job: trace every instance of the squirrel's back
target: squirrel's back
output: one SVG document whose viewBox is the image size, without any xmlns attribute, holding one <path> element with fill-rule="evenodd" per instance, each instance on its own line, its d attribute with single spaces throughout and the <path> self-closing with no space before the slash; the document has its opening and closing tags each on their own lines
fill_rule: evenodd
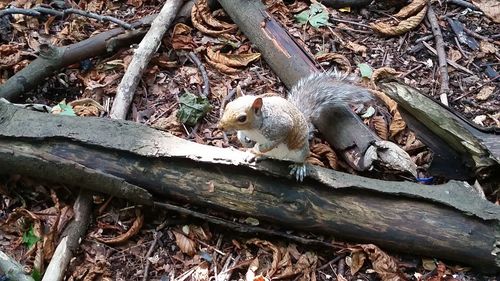
<svg viewBox="0 0 500 281">
<path fill-rule="evenodd" d="M 354 76 L 333 71 L 314 73 L 307 77 L 303 78 L 293 87 L 288 95 L 287 99 L 299 109 L 307 118 L 311 118 L 317 114 L 322 107 L 334 104 L 359 103 L 363 103 L 372 99 L 372 96 L 367 89 L 354 84 L 358 78 Z"/>
</svg>

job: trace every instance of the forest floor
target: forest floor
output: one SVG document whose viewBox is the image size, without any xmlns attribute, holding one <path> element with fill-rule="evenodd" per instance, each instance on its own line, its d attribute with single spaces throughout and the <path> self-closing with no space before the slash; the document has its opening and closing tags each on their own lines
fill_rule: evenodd
<svg viewBox="0 0 500 281">
<path fill-rule="evenodd" d="M 498 280 L 496 276 L 484 276 L 467 267 L 429 257 L 421 257 L 384 251 L 373 245 L 366 245 L 372 250 L 372 256 L 359 245 L 338 241 L 344 247 L 337 251 L 301 245 L 275 237 L 259 237 L 211 225 L 205 222 L 168 211 L 135 206 L 123 200 L 97 193 L 93 198 L 93 217 L 86 236 L 68 269 L 65 280 L 143 280 L 147 263 L 149 280 L 267 280 L 258 275 L 287 280 Z M 222 32 L 207 24 L 200 15 L 196 13 L 197 21 L 173 24 L 145 71 L 135 95 L 128 119 L 154 127 L 195 142 L 222 147 L 240 147 L 234 135 L 225 136 L 216 126 L 221 114 L 221 105 L 237 92 L 248 94 L 274 93 L 285 96 L 286 88 L 243 34 L 235 27 Z M 426 18 L 414 28 L 398 36 L 387 37 L 373 31 L 371 23 L 392 20 L 405 1 L 381 1 L 361 9 L 333 9 L 303 0 L 268 0 L 266 5 L 273 15 L 325 70 L 336 68 L 360 77 L 383 67 L 395 69 L 397 78 L 436 100 L 440 100 L 441 78 L 433 33 Z M 479 8 L 467 8 L 470 2 L 441 1 L 431 3 L 443 35 L 448 63 L 449 86 L 446 98 L 451 108 L 482 127 L 500 127 L 500 76 L 497 71 L 500 64 L 500 27 L 498 10 L 496 16 L 485 3 Z M 20 175 L 0 176 L 0 249 L 21 263 L 31 272 L 42 269 L 49 261 L 55 243 L 46 243 L 48 230 L 55 230 L 55 239 L 73 216 L 72 207 L 77 194 L 65 184 L 48 183 Z M 75 15 L 61 17 L 12 14 L 0 18 L 0 85 L 36 58 L 41 44 L 46 43 L 62 46 L 79 42 L 101 32 L 114 28 L 116 24 Z M 107 117 L 116 89 L 133 55 L 133 49 L 125 49 L 111 56 L 90 58 L 62 70 L 16 102 L 24 104 L 43 104 L 53 107 L 85 98 L 91 99 L 101 105 L 104 110 L 90 104 L 72 108 L 77 115 Z M 65 5 L 102 15 L 108 15 L 130 23 L 150 14 L 158 13 L 164 1 L 144 0 L 110 1 L 46 1 L 18 0 L 0 2 L 0 9 L 11 7 L 29 9 L 43 2 L 52 2 L 52 9 L 62 9 L 56 5 Z M 417 165 L 424 169 L 433 155 L 408 128 L 391 128 L 392 116 L 387 109 L 379 108 L 369 114 L 367 108 L 357 108 L 365 123 L 381 137 L 395 142 L 403 148 L 421 147 L 408 152 Z M 204 65 L 210 86 L 209 102 L 212 109 L 193 127 L 179 121 L 179 97 L 187 92 L 197 95 L 203 91 L 204 80 L 197 65 L 189 57 L 188 52 L 194 53 Z M 320 136 L 315 136 L 311 150 L 314 164 L 347 172 L 352 172 Z M 227 28 L 232 22 L 219 5 L 210 9 L 211 17 Z M 252 223 L 251 218 L 235 217 L 212 210 L 197 210 L 244 224 Z M 335 239 L 315 234 L 292 232 L 299 236 L 329 242 Z M 120 236 L 120 244 L 105 244 L 102 240 Z M 488 199 L 498 205 L 500 194 L 489 194 Z M 229 263 L 235 265 L 226 272 L 222 268 Z M 291 233 L 287 228 L 278 230 Z"/>
</svg>

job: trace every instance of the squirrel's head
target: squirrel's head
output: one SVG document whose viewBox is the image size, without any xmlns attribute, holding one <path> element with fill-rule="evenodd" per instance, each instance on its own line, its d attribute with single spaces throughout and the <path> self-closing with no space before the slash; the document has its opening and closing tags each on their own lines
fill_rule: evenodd
<svg viewBox="0 0 500 281">
<path fill-rule="evenodd" d="M 251 130 L 259 127 L 261 121 L 263 100 L 262 97 L 248 95 L 240 97 L 229 103 L 226 106 L 222 117 L 218 124 L 218 128 L 224 131 L 237 130 Z"/>
</svg>

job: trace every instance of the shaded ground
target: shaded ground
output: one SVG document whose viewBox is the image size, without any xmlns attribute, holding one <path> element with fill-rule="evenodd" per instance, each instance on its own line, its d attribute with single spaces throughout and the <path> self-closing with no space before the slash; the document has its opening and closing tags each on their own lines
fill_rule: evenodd
<svg viewBox="0 0 500 281">
<path fill-rule="evenodd" d="M 185 274 L 188 280 L 208 280 L 208 276 L 221 276 L 225 261 L 234 262 L 231 280 L 250 280 L 251 268 L 257 268 L 255 275 L 272 271 L 288 280 L 403 280 L 398 278 L 433 280 L 496 280 L 478 275 L 461 267 L 426 258 L 380 253 L 380 257 L 374 260 L 354 245 L 340 244 L 336 250 L 295 244 L 275 237 L 255 237 L 211 226 L 201 221 L 163 210 L 138 208 L 118 199 L 95 195 L 93 221 L 79 253 L 71 263 L 67 280 L 142 280 L 147 259 L 150 263 L 149 280 L 165 280 Z M 235 30 L 216 36 L 206 35 L 187 22 L 187 34 L 180 34 L 171 30 L 145 72 L 133 103 L 131 119 L 197 142 L 223 147 L 239 145 L 233 136 L 225 136 L 216 129 L 221 104 L 227 101 L 226 97 L 240 90 L 247 94 L 273 93 L 284 94 L 285 88 L 263 60 L 255 60 L 231 74 L 222 73 L 223 68 L 210 64 L 206 55 L 210 49 L 237 56 L 257 52 L 243 35 Z M 367 9 L 348 11 L 329 9 L 331 26 L 316 29 L 307 24 L 300 26 L 294 16 L 310 8 L 310 3 L 298 1 L 268 1 L 269 8 L 293 37 L 322 62 L 324 69 L 335 67 L 349 71 L 346 61 L 351 65 L 352 72 L 359 73 L 358 64 L 366 64 L 373 69 L 388 67 L 395 69 L 405 82 L 438 100 L 439 78 L 437 58 L 429 49 L 434 43 L 431 30 L 426 20 L 415 29 L 397 37 L 385 38 L 374 34 L 369 25 L 379 19 L 386 19 L 396 12 L 393 4 L 379 3 Z M 481 13 L 448 3 L 435 3 L 434 7 L 443 33 L 448 58 L 467 70 L 449 67 L 450 87 L 448 98 L 451 107 L 480 125 L 498 127 L 500 115 L 499 40 L 499 26 Z M 71 188 L 18 176 L 0 177 L 0 221 L 3 225 L 0 231 L 0 249 L 31 268 L 39 262 L 35 254 L 46 247 L 29 242 L 29 230 L 38 224 L 49 229 L 54 226 L 54 217 L 60 218 L 59 229 L 71 218 L 71 206 L 76 195 Z M 4 82 L 36 57 L 39 43 L 49 42 L 55 45 L 66 45 L 80 41 L 115 25 L 82 17 L 70 16 L 64 20 L 47 17 L 38 18 L 16 15 L 11 18 L 0 18 L 0 83 Z M 47 81 L 20 102 L 56 105 L 64 99 L 68 102 L 83 98 L 92 98 L 108 110 L 117 86 L 132 55 L 132 50 L 125 50 L 111 57 L 92 59 L 70 67 Z M 196 51 L 206 68 L 211 88 L 210 103 L 213 108 L 195 127 L 185 126 L 176 119 L 180 95 L 187 91 L 198 95 L 202 90 L 203 80 L 197 67 L 188 58 L 185 51 Z M 163 2 L 130 0 L 126 3 L 107 1 L 80 1 L 72 4 L 81 9 L 114 16 L 128 22 L 158 11 Z M 328 167 L 348 171 L 347 165 L 337 158 L 333 149 L 317 136 L 312 147 L 314 163 Z M 483 37 L 467 35 L 469 39 L 475 37 L 479 47 L 474 49 L 458 41 L 447 18 L 459 21 L 468 29 Z M 109 245 L 99 242 L 100 238 L 115 237 L 127 232 L 137 220 L 143 223 L 136 234 L 124 237 L 120 245 Z M 388 132 L 392 116 L 379 108 L 377 113 L 364 120 L 375 130 L 376 123 L 382 121 Z M 406 128 L 390 139 L 407 148 L 418 142 Z M 409 153 L 418 165 L 423 167 L 429 160 L 429 152 L 422 147 Z M 290 233 L 331 243 L 334 237 L 320 237 L 310 233 Z M 35 1 L 14 1 L 9 4 L 30 9 Z M 231 22 L 220 9 L 212 14 L 222 21 Z M 342 60 L 322 59 L 328 52 L 343 56 Z M 226 218 L 245 224 L 256 223 L 250 218 Z M 85 115 L 104 115 L 88 107 Z M 380 269 L 380 265 L 399 269 L 400 273 Z M 149 249 L 156 239 L 157 243 L 153 252 L 146 258 Z M 498 204 L 498 194 L 490 198 Z M 223 218 L 227 214 L 215 213 Z M 268 227 L 263 221 L 259 226 Z M 7 7 L 2 1 L 0 8 Z"/>
</svg>

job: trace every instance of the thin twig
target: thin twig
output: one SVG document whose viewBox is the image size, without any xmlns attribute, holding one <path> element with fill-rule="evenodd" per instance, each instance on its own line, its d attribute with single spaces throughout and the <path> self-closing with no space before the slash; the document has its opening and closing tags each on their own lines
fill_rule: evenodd
<svg viewBox="0 0 500 281">
<path fill-rule="evenodd" d="M 401 75 L 401 78 L 403 78 L 409 75 L 423 67 L 426 64 L 419 64 L 419 65 L 411 69 L 407 72 Z"/>
<path fill-rule="evenodd" d="M 454 39 L 457 46 L 457 47 L 464 58 L 468 59 L 468 56 L 462 48 L 458 38 L 457 37 L 456 35 L 454 38 Z"/>
<path fill-rule="evenodd" d="M 197 242 L 198 242 L 203 245 L 209 248 L 222 255 L 223 256 L 227 255 L 226 254 L 215 247 L 208 244 L 198 239 L 197 238 Z"/>
<path fill-rule="evenodd" d="M 460 65 L 459 64 L 448 59 L 446 59 L 447 63 L 451 66 L 462 71 L 471 75 L 474 75 L 474 73 L 468 69 Z M 436 49 L 435 49 L 427 43 L 426 42 L 422 42 L 425 47 L 431 52 L 435 55 L 437 55 L 437 53 Z"/>
<path fill-rule="evenodd" d="M 234 222 L 229 221 L 213 216 L 204 214 L 181 207 L 167 203 L 158 202 L 154 201 L 154 206 L 161 207 L 163 208 L 192 216 L 220 226 L 227 227 L 233 230 L 243 233 L 251 233 L 255 234 L 258 233 L 280 237 L 288 239 L 299 243 L 305 245 L 315 245 L 329 248 L 338 249 L 344 248 L 341 246 L 336 244 L 335 242 L 329 243 L 317 240 L 304 238 L 274 230 L 258 227 L 246 225 L 242 225 Z"/>
<path fill-rule="evenodd" d="M 129 24 L 116 18 L 109 16 L 103 16 L 93 13 L 77 9 L 70 8 L 70 9 L 65 10 L 63 11 L 65 15 L 68 14 L 75 14 L 91 18 L 102 21 L 109 21 L 121 26 L 126 29 L 133 29 L 133 27 Z"/>
<path fill-rule="evenodd" d="M 424 36 L 419 38 L 415 40 L 415 43 L 418 43 L 423 41 L 427 41 L 433 38 L 435 36 L 431 35 L 426 35 L 428 36 Z"/>
<path fill-rule="evenodd" d="M 194 52 L 192 52 L 192 51 L 188 53 L 188 56 L 192 62 L 196 64 L 201 74 L 203 81 L 203 95 L 205 98 L 209 96 L 210 90 L 209 78 L 208 77 L 207 72 L 203 64 Z"/>
<path fill-rule="evenodd" d="M 464 32 L 477 39 L 490 42 L 497 45 L 500 45 L 500 42 L 496 42 L 496 41 L 492 39 L 479 34 L 469 29 L 464 26 L 463 27 Z"/>
<path fill-rule="evenodd" d="M 338 262 L 338 261 L 346 256 L 346 254 L 340 254 L 330 261 L 317 269 L 317 271 L 320 271 L 328 267 L 332 264 Z"/>
<path fill-rule="evenodd" d="M 364 27 L 370 30 L 371 30 L 371 27 L 368 25 L 360 23 L 353 21 L 347 20 L 331 17 L 330 18 L 330 19 L 337 22 L 346 23 L 359 26 Z"/>
<path fill-rule="evenodd" d="M 143 281 L 147 281 L 148 280 L 148 276 L 150 264 L 149 258 L 153 253 L 158 241 L 161 236 L 161 232 L 156 231 L 153 235 L 154 239 L 145 257 L 146 263 L 144 270 Z"/>
<path fill-rule="evenodd" d="M 7 15 L 16 14 L 20 14 L 32 16 L 41 16 L 41 13 L 32 9 L 24 9 L 13 7 L 12 8 L 8 8 L 6 9 L 0 10 L 0 18 Z"/>
<path fill-rule="evenodd" d="M 477 7 L 471 3 L 468 2 L 463 0 L 447 0 L 448 3 L 450 3 L 467 8 L 474 10 L 479 10 L 478 7 Z"/>
<path fill-rule="evenodd" d="M 26 9 L 18 8 L 14 7 L 6 9 L 0 11 L 0 17 L 8 15 L 16 14 L 20 14 L 38 17 L 42 15 L 50 15 L 64 17 L 70 14 L 74 14 L 94 19 L 101 21 L 107 21 L 112 22 L 124 28 L 129 30 L 133 29 L 133 26 L 123 21 L 113 17 L 109 16 L 104 16 L 94 13 L 82 10 L 71 8 L 60 11 L 45 7 L 38 6 L 31 9 Z"/>
<path fill-rule="evenodd" d="M 439 95 L 440 93 L 440 100 L 444 105 L 448 106 L 448 93 L 450 92 L 449 83 L 449 76 L 447 66 L 447 61 L 446 54 L 444 48 L 444 42 L 442 34 L 434 11 L 430 4 L 427 13 L 427 18 L 432 28 L 432 31 L 434 35 L 440 71 L 440 77 L 441 81 Z"/>
</svg>

